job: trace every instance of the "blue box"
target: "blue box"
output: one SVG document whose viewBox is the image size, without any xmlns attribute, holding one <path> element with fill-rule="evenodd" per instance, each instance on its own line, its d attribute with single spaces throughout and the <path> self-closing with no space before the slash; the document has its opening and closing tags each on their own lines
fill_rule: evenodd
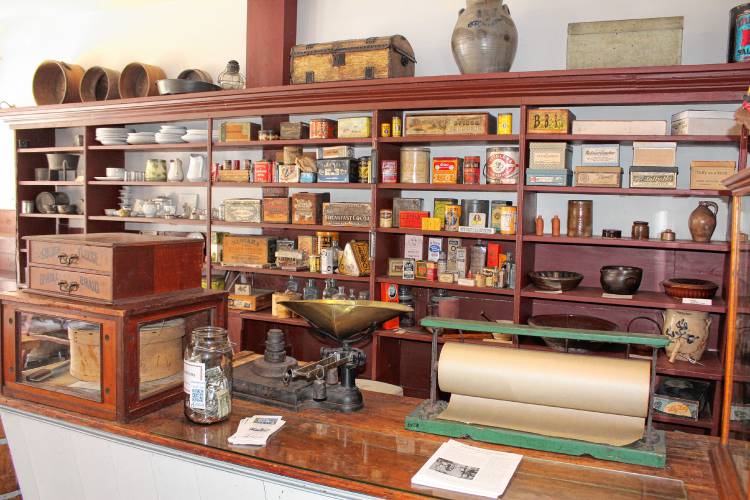
<svg viewBox="0 0 750 500">
<path fill-rule="evenodd" d="M 572 172 L 567 169 L 535 169 L 526 169 L 526 185 L 531 186 L 535 185 L 546 186 L 560 186 L 564 187 L 571 186 L 572 178 Z"/>
<path fill-rule="evenodd" d="M 315 183 L 317 179 L 317 173 L 315 172 L 300 172 L 300 177 L 299 179 L 300 183 Z"/>
</svg>

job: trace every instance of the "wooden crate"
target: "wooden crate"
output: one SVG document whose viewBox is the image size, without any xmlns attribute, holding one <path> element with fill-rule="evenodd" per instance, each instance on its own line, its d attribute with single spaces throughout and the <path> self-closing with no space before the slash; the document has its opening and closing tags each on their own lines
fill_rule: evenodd
<svg viewBox="0 0 750 500">
<path fill-rule="evenodd" d="M 226 235 L 223 240 L 222 265 L 250 265 L 261 266 L 268 265 L 275 261 L 276 241 L 275 237 L 259 235 Z"/>
</svg>

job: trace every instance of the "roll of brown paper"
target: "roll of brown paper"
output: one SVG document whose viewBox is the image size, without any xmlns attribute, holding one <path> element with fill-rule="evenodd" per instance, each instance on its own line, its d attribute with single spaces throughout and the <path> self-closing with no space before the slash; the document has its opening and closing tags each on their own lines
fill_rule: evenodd
<svg viewBox="0 0 750 500">
<path fill-rule="evenodd" d="M 644 360 L 631 360 L 545 352 L 454 343 L 448 343 L 443 348 L 439 362 L 439 383 L 441 390 L 453 393 L 448 407 L 439 417 L 444 419 L 505 428 L 545 435 L 555 436 L 614 445 L 628 444 L 642 438 L 649 397 L 650 363 Z"/>
</svg>

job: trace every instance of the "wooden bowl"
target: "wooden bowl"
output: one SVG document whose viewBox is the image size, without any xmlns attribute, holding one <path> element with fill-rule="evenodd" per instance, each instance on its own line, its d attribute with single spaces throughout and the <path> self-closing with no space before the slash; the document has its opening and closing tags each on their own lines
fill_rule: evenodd
<svg viewBox="0 0 750 500">
<path fill-rule="evenodd" d="M 535 271 L 529 273 L 529 277 L 537 288 L 548 291 L 566 291 L 571 290 L 577 287 L 583 279 L 583 275 L 579 273 L 567 271 Z"/>
<path fill-rule="evenodd" d="M 119 80 L 119 90 L 122 98 L 144 97 L 149 96 L 158 95 L 157 81 L 166 78 L 166 74 L 161 68 L 143 63 L 134 62 L 129 64 L 122 70 Z"/>
<path fill-rule="evenodd" d="M 530 326 L 542 328 L 567 328 L 577 330 L 586 330 L 613 331 L 617 330 L 617 325 L 607 320 L 590 316 L 573 314 L 551 314 L 533 316 L 527 320 Z M 568 352 L 577 353 L 585 353 L 601 349 L 605 344 L 601 342 L 592 342 L 588 341 L 568 340 Z M 558 351 L 565 351 L 565 339 L 542 337 L 546 345 Z"/>
<path fill-rule="evenodd" d="M 119 85 L 120 72 L 99 66 L 95 66 L 88 69 L 84 74 L 80 84 L 80 95 L 83 102 L 89 102 L 116 99 L 120 98 Z"/>
<path fill-rule="evenodd" d="M 80 84 L 85 70 L 81 66 L 69 64 L 61 61 L 45 60 L 38 66 L 33 77 L 32 89 L 34 98 L 37 105 L 60 104 L 72 102 L 80 102 Z"/>
<path fill-rule="evenodd" d="M 719 287 L 716 283 L 708 280 L 704 280 L 687 278 L 671 278 L 661 283 L 665 290 L 665 293 L 671 297 L 679 299 L 685 298 L 706 299 L 710 299 L 714 297 Z"/>
</svg>

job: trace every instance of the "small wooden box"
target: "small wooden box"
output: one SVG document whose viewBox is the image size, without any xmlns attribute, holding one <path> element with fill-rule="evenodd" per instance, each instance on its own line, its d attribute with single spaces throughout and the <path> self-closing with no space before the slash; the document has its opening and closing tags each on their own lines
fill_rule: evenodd
<svg viewBox="0 0 750 500">
<path fill-rule="evenodd" d="M 262 203 L 263 209 L 263 223 L 275 223 L 286 224 L 290 223 L 290 198 L 286 197 L 282 198 L 264 198 Z"/>
<path fill-rule="evenodd" d="M 676 189 L 677 183 L 678 167 L 655 167 L 645 166 L 639 167 L 635 166 L 631 166 L 629 170 L 630 182 L 630 188 Z"/>
<path fill-rule="evenodd" d="M 243 142 L 257 140 L 260 129 L 260 125 L 249 122 L 223 122 L 220 127 L 220 141 L 225 142 Z"/>
<path fill-rule="evenodd" d="M 566 143 L 562 142 L 533 142 L 529 144 L 529 169 L 567 169 L 570 164 L 572 156 L 572 147 Z"/>
<path fill-rule="evenodd" d="M 235 294 L 230 294 L 228 297 L 228 306 L 232 309 L 238 309 L 252 311 L 257 311 L 271 307 L 271 299 L 273 292 L 272 290 L 252 289 L 250 294 L 245 295 Z"/>
<path fill-rule="evenodd" d="M 108 304 L 138 297 L 146 297 L 191 289 L 199 289 L 201 285 L 204 241 L 190 238 L 144 235 L 129 233 L 90 233 L 82 234 L 35 236 L 26 237 L 29 250 L 29 291 L 42 294 Z"/>
<path fill-rule="evenodd" d="M 251 182 L 251 170 L 218 170 L 218 182 L 226 182 L 247 183 Z"/>
<path fill-rule="evenodd" d="M 309 138 L 309 124 L 304 122 L 280 122 L 280 140 L 290 140 L 305 139 Z"/>
<path fill-rule="evenodd" d="M 575 116 L 567 109 L 533 109 L 528 111 L 527 133 L 532 134 L 566 134 L 570 132 L 571 123 Z"/>
<path fill-rule="evenodd" d="M 494 134 L 496 125 L 495 118 L 488 113 L 446 113 L 442 114 L 405 114 L 405 135 L 409 136 L 422 135 L 483 135 Z"/>
<path fill-rule="evenodd" d="M 584 187 L 613 187 L 617 188 L 621 187 L 622 179 L 622 167 L 616 167 L 580 166 L 575 169 L 575 186 Z"/>
<path fill-rule="evenodd" d="M 726 190 L 727 188 L 721 180 L 732 175 L 736 172 L 736 163 L 733 161 L 700 161 L 696 160 L 691 162 L 691 174 L 690 189 Z"/>
<path fill-rule="evenodd" d="M 223 243 L 222 265 L 231 265 L 266 266 L 275 261 L 276 243 L 276 237 L 258 235 L 225 235 Z"/>
<path fill-rule="evenodd" d="M 262 213 L 262 201 L 258 199 L 236 198 L 238 199 L 228 199 L 224 200 L 224 206 L 225 210 L 224 219 L 227 222 L 238 222 L 261 223 Z"/>
<path fill-rule="evenodd" d="M 328 202 L 323 204 L 323 225 L 338 226 L 369 227 L 371 223 L 371 204 L 359 202 Z"/>
<path fill-rule="evenodd" d="M 292 224 L 303 224 L 312 225 L 321 224 L 322 218 L 322 206 L 324 202 L 330 202 L 330 193 L 316 193 L 300 192 L 292 195 Z"/>
<path fill-rule="evenodd" d="M 351 117 L 339 119 L 337 125 L 337 138 L 364 138 L 371 137 L 371 117 L 367 116 L 362 117 Z"/>
</svg>

